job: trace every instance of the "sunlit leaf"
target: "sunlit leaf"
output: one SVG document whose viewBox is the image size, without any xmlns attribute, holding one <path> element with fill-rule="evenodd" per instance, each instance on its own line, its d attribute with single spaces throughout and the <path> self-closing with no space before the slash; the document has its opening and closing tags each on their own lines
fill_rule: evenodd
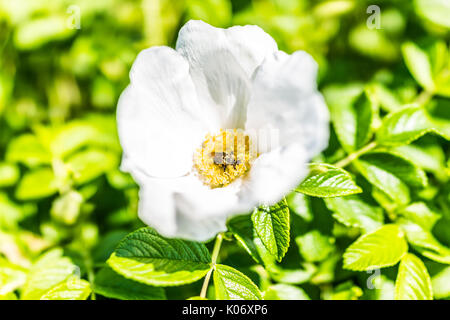
<svg viewBox="0 0 450 320">
<path fill-rule="evenodd" d="M 5 259 L 0 257 L 0 296 L 6 295 L 13 292 L 25 284 L 27 276 L 25 268 L 15 265 Z"/>
<path fill-rule="evenodd" d="M 25 200 L 36 199 L 47 197 L 52 195 L 57 192 L 57 183 L 52 169 L 48 168 L 40 168 L 26 173 L 22 179 L 17 187 L 16 192 L 16 197 L 21 200 Z"/>
<path fill-rule="evenodd" d="M 76 154 L 67 161 L 67 165 L 73 170 L 74 175 L 74 179 L 78 184 L 82 184 L 87 182 L 96 178 L 117 166 L 118 159 L 115 154 L 98 149 L 89 149 Z"/>
<path fill-rule="evenodd" d="M 214 275 L 213 275 L 216 297 L 219 300 L 261 300 L 262 298 L 261 293 L 256 285 L 245 275 L 239 271 L 231 267 L 224 265 L 218 264 L 214 266 Z"/>
<path fill-rule="evenodd" d="M 347 281 L 337 286 L 331 294 L 329 298 L 327 299 L 334 300 L 356 300 L 363 295 L 363 292 L 360 287 L 354 285 L 351 281 Z"/>
<path fill-rule="evenodd" d="M 418 14 L 426 19 L 433 24 L 437 24 L 450 29 L 450 22 L 448 18 L 450 14 L 450 6 L 448 2 L 444 0 L 414 0 L 414 6 L 415 10 Z"/>
<path fill-rule="evenodd" d="M 352 179 L 349 173 L 342 169 L 326 164 L 313 164 L 309 176 L 294 190 L 307 195 L 319 197 L 334 197 L 354 194 L 362 192 L 362 191 L 355 183 Z"/>
<path fill-rule="evenodd" d="M 252 217 L 253 225 L 258 235 L 270 253 L 275 257 L 277 261 L 281 261 L 289 248 L 290 234 L 290 226 L 289 211 L 286 200 L 284 198 L 282 201 L 272 206 L 262 206 L 258 208 L 253 212 Z"/>
<path fill-rule="evenodd" d="M 407 144 L 419 138 L 427 133 L 431 132 L 447 136 L 440 128 L 430 117 L 423 108 L 414 106 L 406 107 L 390 114 L 384 118 L 383 123 L 377 133 L 377 140 L 380 144 L 389 145 Z"/>
<path fill-rule="evenodd" d="M 395 300 L 432 300 L 433 298 L 431 280 L 427 270 L 425 266 L 421 260 L 412 254 L 407 253 L 401 260 L 395 286 Z"/>
<path fill-rule="evenodd" d="M 269 287 L 264 293 L 264 299 L 267 300 L 310 300 L 309 296 L 308 296 L 304 290 L 298 287 L 292 285 L 282 284 L 276 284 Z"/>
<path fill-rule="evenodd" d="M 83 280 L 76 277 L 71 277 L 62 282 L 51 289 L 41 296 L 40 300 L 86 300 L 90 294 L 91 290 L 89 282 Z"/>
<path fill-rule="evenodd" d="M 290 211 L 297 215 L 301 217 L 306 221 L 310 222 L 313 218 L 313 214 L 310 203 L 310 199 L 305 195 L 301 193 L 295 192 L 290 193 L 286 198 Z"/>
<path fill-rule="evenodd" d="M 370 270 L 395 265 L 404 255 L 407 251 L 408 247 L 403 233 L 399 227 L 391 224 L 392 225 L 386 225 L 370 233 L 366 233 L 356 240 L 353 244 L 348 247 L 343 256 L 344 262 L 344 268 L 361 271 Z"/>
<path fill-rule="evenodd" d="M 416 188 L 425 187 L 428 183 L 426 173 L 408 160 L 392 153 L 382 152 L 371 152 L 360 157 L 355 163 L 360 172 L 368 181 L 381 190 L 389 197 L 396 202 L 403 204 L 407 204 L 410 199 L 410 192 L 408 186 Z"/>
<path fill-rule="evenodd" d="M 324 94 L 330 108 L 332 122 L 340 142 L 345 150 L 350 152 L 360 148 L 367 142 L 370 137 L 371 133 L 374 109 L 367 95 L 359 85 L 350 85 L 345 87 L 333 86 L 329 87 L 324 90 Z"/>
<path fill-rule="evenodd" d="M 414 248 L 424 256 L 432 260 L 442 263 L 446 264 L 450 264 L 450 248 L 443 245 L 434 237 L 430 230 L 426 230 L 426 227 L 420 225 L 412 221 L 405 219 L 399 219 L 397 222 L 405 233 L 408 241 Z"/>
<path fill-rule="evenodd" d="M 334 245 L 335 239 L 322 234 L 318 230 L 313 230 L 303 235 L 296 237 L 295 241 L 299 247 L 301 255 L 303 256 L 306 261 L 313 262 L 321 261 L 329 257 L 331 253 L 336 249 Z"/>
<path fill-rule="evenodd" d="M 53 15 L 47 17 L 32 19 L 20 25 L 14 36 L 14 42 L 17 47 L 21 49 L 29 50 L 37 48 L 50 41 L 64 39 L 73 35 L 76 29 L 67 27 L 67 17 L 63 15 Z"/>
<path fill-rule="evenodd" d="M 405 62 L 409 70 L 419 84 L 427 90 L 434 93 L 435 87 L 433 78 L 432 69 L 431 63 L 425 51 L 424 51 L 412 42 L 408 42 L 402 45 L 402 51 Z"/>
<path fill-rule="evenodd" d="M 165 239 L 150 228 L 142 228 L 130 234 L 120 242 L 118 246 L 107 262 L 112 269 L 123 276 L 129 279 L 150 285 L 159 286 L 171 286 L 184 284 L 193 282 L 201 278 L 206 275 L 210 268 L 211 258 L 207 249 L 203 244 L 175 239 Z"/>
<path fill-rule="evenodd" d="M 51 163 L 51 155 L 45 147 L 44 147 L 36 136 L 31 134 L 25 134 L 16 138 L 9 143 L 5 159 L 11 162 L 20 162 L 30 167 L 39 165 L 43 164 L 47 164 Z"/>
<path fill-rule="evenodd" d="M 431 278 L 432 287 L 435 298 L 441 299 L 450 297 L 450 266 L 448 266 L 436 274 Z"/>
<path fill-rule="evenodd" d="M 351 196 L 347 197 L 328 198 L 324 200 L 327 206 L 333 213 L 333 217 L 341 223 L 350 227 L 357 227 L 361 228 L 367 232 L 379 228 L 383 223 L 384 218 L 381 208 L 375 207 L 366 203 L 356 196 Z"/>
<path fill-rule="evenodd" d="M 63 253 L 61 249 L 53 249 L 41 257 L 32 267 L 28 275 L 27 280 L 24 286 L 21 298 L 29 300 L 40 299 L 48 290 L 67 279 L 75 272 L 76 266 L 72 263 L 70 259 L 62 256 Z"/>
<path fill-rule="evenodd" d="M 20 174 L 18 167 L 16 165 L 7 163 L 0 163 L 0 188 L 13 185 L 18 181 Z"/>
</svg>

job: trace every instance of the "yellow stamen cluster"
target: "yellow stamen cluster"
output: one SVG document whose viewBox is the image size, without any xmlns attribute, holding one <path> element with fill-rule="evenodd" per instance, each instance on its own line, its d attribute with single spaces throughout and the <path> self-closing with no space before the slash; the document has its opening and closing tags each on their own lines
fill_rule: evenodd
<svg viewBox="0 0 450 320">
<path fill-rule="evenodd" d="M 229 130 L 222 130 L 216 135 L 207 134 L 201 148 L 196 151 L 194 155 L 194 167 L 197 171 L 201 179 L 204 183 L 212 188 L 222 187 L 228 185 L 237 178 L 243 176 L 250 168 L 251 162 L 258 156 L 252 146 L 250 137 L 241 130 L 237 129 L 231 129 Z"/>
</svg>

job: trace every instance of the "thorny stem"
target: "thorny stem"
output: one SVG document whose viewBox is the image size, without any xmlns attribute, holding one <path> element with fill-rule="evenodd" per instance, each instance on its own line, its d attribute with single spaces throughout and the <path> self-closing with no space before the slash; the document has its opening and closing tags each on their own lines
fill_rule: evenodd
<svg viewBox="0 0 450 320">
<path fill-rule="evenodd" d="M 220 250 L 223 239 L 223 234 L 219 233 L 216 238 L 212 254 L 211 267 L 206 276 L 204 280 L 200 295 L 201 298 L 206 298 L 207 289 L 209 284 L 210 278 L 217 260 Z"/>
<path fill-rule="evenodd" d="M 343 168 L 362 155 L 375 148 L 377 145 L 375 141 L 373 141 L 360 149 L 352 153 L 351 153 L 345 158 L 341 160 L 334 164 L 334 166 L 338 167 Z"/>
</svg>

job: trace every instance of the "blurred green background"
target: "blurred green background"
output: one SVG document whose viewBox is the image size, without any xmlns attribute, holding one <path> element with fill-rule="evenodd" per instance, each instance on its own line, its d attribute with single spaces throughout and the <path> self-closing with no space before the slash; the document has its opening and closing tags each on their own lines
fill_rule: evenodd
<svg viewBox="0 0 450 320">
<path fill-rule="evenodd" d="M 299 0 L 83 0 L 0 0 L 0 264 L 12 263 L 26 268 L 47 248 L 61 246 L 89 279 L 95 266 L 104 262 L 120 238 L 141 225 L 136 216 L 138 190 L 131 178 L 118 170 L 121 152 L 115 130 L 115 110 L 118 97 L 129 81 L 128 72 L 138 52 L 152 45 L 174 45 L 179 28 L 190 19 L 201 19 L 215 26 L 224 27 L 239 24 L 257 24 L 274 37 L 281 49 L 289 53 L 302 49 L 313 55 L 320 65 L 320 89 L 332 84 L 371 83 L 382 107 L 387 111 L 415 100 L 421 89 L 411 76 L 402 58 L 401 45 L 407 40 L 425 46 L 440 41 L 448 42 L 450 35 L 450 12 L 445 0 L 402 0 L 380 1 L 347 0 L 325 1 Z M 370 29 L 366 23 L 372 13 L 367 13 L 368 5 L 378 5 L 381 10 L 381 29 Z M 441 106 L 436 112 L 448 117 L 449 101 L 437 98 Z M 330 143 L 329 156 L 337 144 L 334 134 Z M 446 176 L 441 166 L 435 175 Z M 446 155 L 439 153 L 443 163 Z M 78 21 L 80 28 L 72 28 Z M 238 249 L 228 248 L 232 254 Z"/>
</svg>

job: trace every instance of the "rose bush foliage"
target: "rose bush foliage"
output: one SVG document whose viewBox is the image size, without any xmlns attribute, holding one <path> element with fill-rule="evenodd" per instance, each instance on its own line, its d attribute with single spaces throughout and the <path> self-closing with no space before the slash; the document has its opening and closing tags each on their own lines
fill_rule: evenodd
<svg viewBox="0 0 450 320">
<path fill-rule="evenodd" d="M 355 1 L 225 0 L 55 1 L 50 8 L 43 0 L 0 1 L 0 259 L 0 299 L 186 299 L 201 296 L 210 299 L 446 299 L 450 297 L 450 143 L 450 97 L 449 8 L 446 1 Z M 227 231 L 219 234 L 216 240 L 203 243 L 163 237 L 137 219 L 138 187 L 131 177 L 119 170 L 122 151 L 117 135 L 115 111 L 119 95 L 128 84 L 128 72 L 139 51 L 154 45 L 174 46 L 179 28 L 189 19 L 200 19 L 218 27 L 246 24 L 257 24 L 275 39 L 280 49 L 290 53 L 301 49 L 312 55 L 319 65 L 319 89 L 325 98 L 331 117 L 329 147 L 311 162 L 308 176 L 278 204 L 261 208 L 227 220 Z M 381 30 L 367 24 L 367 7 L 374 4 L 381 8 Z M 73 3 L 81 10 L 80 29 L 67 27 L 76 19 L 68 8 Z"/>
</svg>

